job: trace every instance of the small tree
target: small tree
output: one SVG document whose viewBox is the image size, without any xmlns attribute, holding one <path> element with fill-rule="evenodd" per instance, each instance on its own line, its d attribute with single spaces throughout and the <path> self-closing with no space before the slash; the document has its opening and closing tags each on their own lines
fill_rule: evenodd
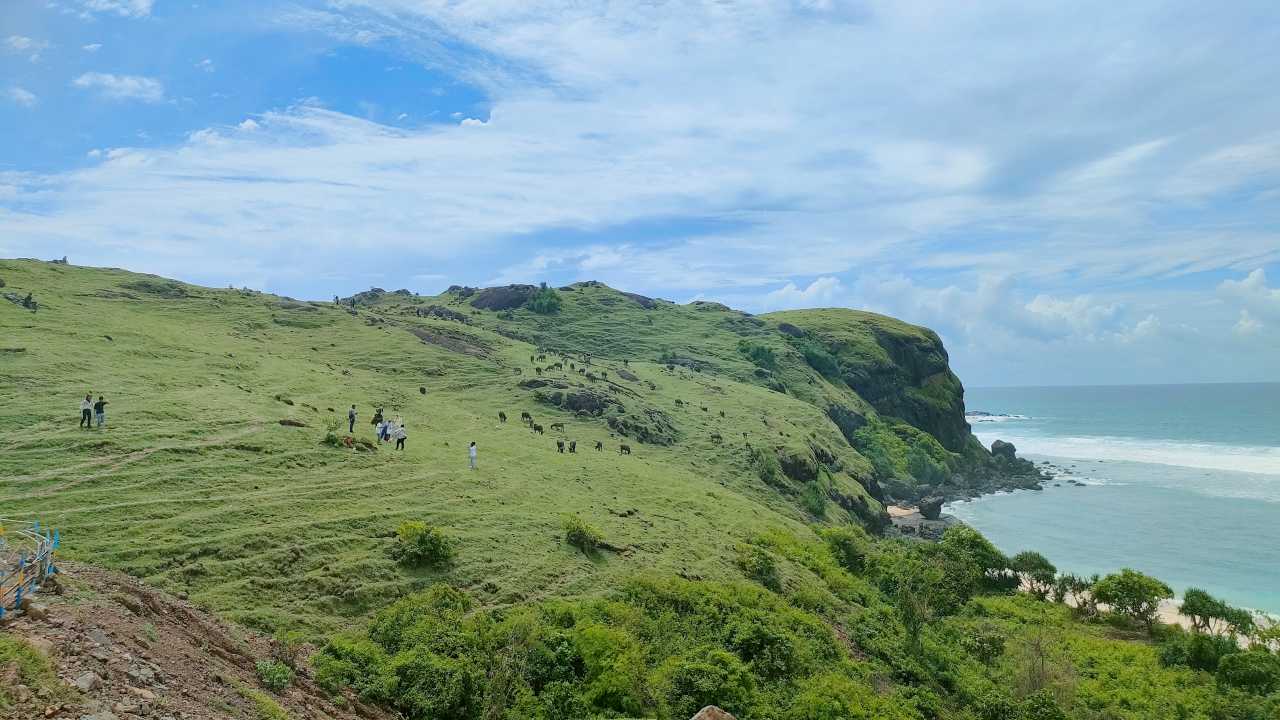
<svg viewBox="0 0 1280 720">
<path fill-rule="evenodd" d="M 453 543 L 440 529 L 419 521 L 404 521 L 397 529 L 395 542 L 391 549 L 392 557 L 402 564 L 409 566 L 434 566 L 447 565 L 454 558 L 456 551 Z"/>
<path fill-rule="evenodd" d="M 592 553 L 604 542 L 603 533 L 576 515 L 567 515 L 563 518 L 562 525 L 564 530 L 566 542 L 585 553 Z"/>
<path fill-rule="evenodd" d="M 1249 612 L 1236 608 L 1198 588 L 1189 588 L 1184 594 L 1183 602 L 1180 608 L 1180 613 L 1191 619 L 1194 631 L 1220 635 L 1229 632 L 1233 634 L 1246 635 L 1251 634 L 1254 624 L 1253 618 Z"/>
<path fill-rule="evenodd" d="M 1041 600 L 1046 599 L 1054 586 L 1056 575 L 1056 568 L 1047 558 L 1038 552 L 1030 551 L 1024 551 L 1015 555 L 1010 562 L 1011 567 L 1034 596 Z"/>
<path fill-rule="evenodd" d="M 1094 584 L 1093 593 L 1096 600 L 1109 606 L 1111 610 L 1143 624 L 1149 633 L 1153 630 L 1160 602 L 1173 596 L 1172 589 L 1160 580 L 1131 569 L 1125 568 L 1121 572 L 1108 575 Z"/>
<path fill-rule="evenodd" d="M 562 307 L 563 302 L 558 292 L 555 289 L 548 287 L 544 281 L 536 292 L 525 302 L 530 311 L 540 314 L 547 315 L 558 313 Z"/>
</svg>

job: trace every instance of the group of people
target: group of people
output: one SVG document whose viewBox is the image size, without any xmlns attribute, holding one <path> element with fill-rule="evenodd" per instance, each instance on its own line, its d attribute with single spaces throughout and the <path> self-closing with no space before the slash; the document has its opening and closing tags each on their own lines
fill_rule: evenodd
<svg viewBox="0 0 1280 720">
<path fill-rule="evenodd" d="M 396 450 L 404 450 L 407 437 L 407 432 L 402 418 L 398 416 L 393 419 L 385 419 L 384 414 L 384 409 L 380 407 L 375 410 L 371 423 L 374 427 L 378 443 L 394 441 Z M 477 470 L 477 446 L 475 441 L 471 441 L 468 449 L 470 469 Z M 348 411 L 349 433 L 354 434 L 354 429 L 358 414 L 356 405 L 352 404 Z"/>
<path fill-rule="evenodd" d="M 80 405 L 81 413 L 79 427 L 87 429 L 92 429 L 96 419 L 96 427 L 100 429 L 104 427 L 106 422 L 105 407 L 108 403 L 103 396 L 100 395 L 97 402 L 93 402 L 91 393 L 86 395 Z"/>
</svg>

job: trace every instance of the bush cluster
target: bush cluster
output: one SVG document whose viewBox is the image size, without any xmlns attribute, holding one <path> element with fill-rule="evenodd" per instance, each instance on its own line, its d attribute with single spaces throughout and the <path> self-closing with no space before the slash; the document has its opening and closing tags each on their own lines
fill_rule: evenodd
<svg viewBox="0 0 1280 720">
<path fill-rule="evenodd" d="M 545 315 L 555 314 L 561 310 L 563 301 L 558 292 L 553 288 L 547 286 L 545 281 L 526 302 L 526 308 L 535 313 Z"/>
<path fill-rule="evenodd" d="M 256 670 L 259 680 L 263 686 L 275 693 L 279 693 L 292 685 L 295 676 L 292 668 L 284 663 L 274 660 L 264 660 L 256 663 Z"/>
<path fill-rule="evenodd" d="M 420 521 L 405 521 L 397 527 L 395 540 L 391 548 L 391 556 L 401 564 L 412 567 L 436 567 L 450 564 L 456 553 L 454 542 L 440 529 Z"/>
<path fill-rule="evenodd" d="M 562 521 L 562 525 L 566 542 L 571 545 L 588 554 L 595 551 L 604 541 L 603 534 L 597 529 L 576 515 L 566 515 Z"/>
</svg>

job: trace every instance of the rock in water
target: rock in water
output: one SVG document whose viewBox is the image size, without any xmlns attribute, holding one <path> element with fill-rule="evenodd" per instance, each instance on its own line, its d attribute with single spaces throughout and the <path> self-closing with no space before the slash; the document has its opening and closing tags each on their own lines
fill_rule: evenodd
<svg viewBox="0 0 1280 720">
<path fill-rule="evenodd" d="M 1003 457 L 1009 460 L 1014 460 L 1016 456 L 1016 447 L 1011 443 L 997 439 L 992 443 L 991 450 L 992 455 L 998 457 Z"/>
<path fill-rule="evenodd" d="M 921 515 L 928 520 L 939 520 L 944 499 L 936 496 L 923 499 L 919 504 L 918 509 Z"/>
<path fill-rule="evenodd" d="M 695 715 L 691 720 L 737 720 L 733 715 L 715 706 L 706 706 Z"/>
</svg>

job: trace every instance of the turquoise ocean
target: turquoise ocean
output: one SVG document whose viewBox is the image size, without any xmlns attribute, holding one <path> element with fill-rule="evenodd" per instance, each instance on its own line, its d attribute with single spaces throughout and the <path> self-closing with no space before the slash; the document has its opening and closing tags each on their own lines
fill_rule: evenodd
<svg viewBox="0 0 1280 720">
<path fill-rule="evenodd" d="M 1030 548 L 1046 555 L 1060 570 L 1080 574 L 1105 573 L 1129 566 L 1161 578 L 1178 592 L 1197 586 L 1243 607 L 1280 615 L 1280 383 L 1012 388 L 967 388 L 966 409 L 992 415 L 969 418 L 975 433 L 988 447 L 996 438 L 1015 443 L 1019 455 L 1038 462 L 1047 460 L 1065 472 L 1042 490 L 1002 493 L 948 505 L 947 511 L 980 530 L 1006 553 Z M 1085 484 L 1081 487 L 1064 481 L 1068 477 Z"/>
</svg>

